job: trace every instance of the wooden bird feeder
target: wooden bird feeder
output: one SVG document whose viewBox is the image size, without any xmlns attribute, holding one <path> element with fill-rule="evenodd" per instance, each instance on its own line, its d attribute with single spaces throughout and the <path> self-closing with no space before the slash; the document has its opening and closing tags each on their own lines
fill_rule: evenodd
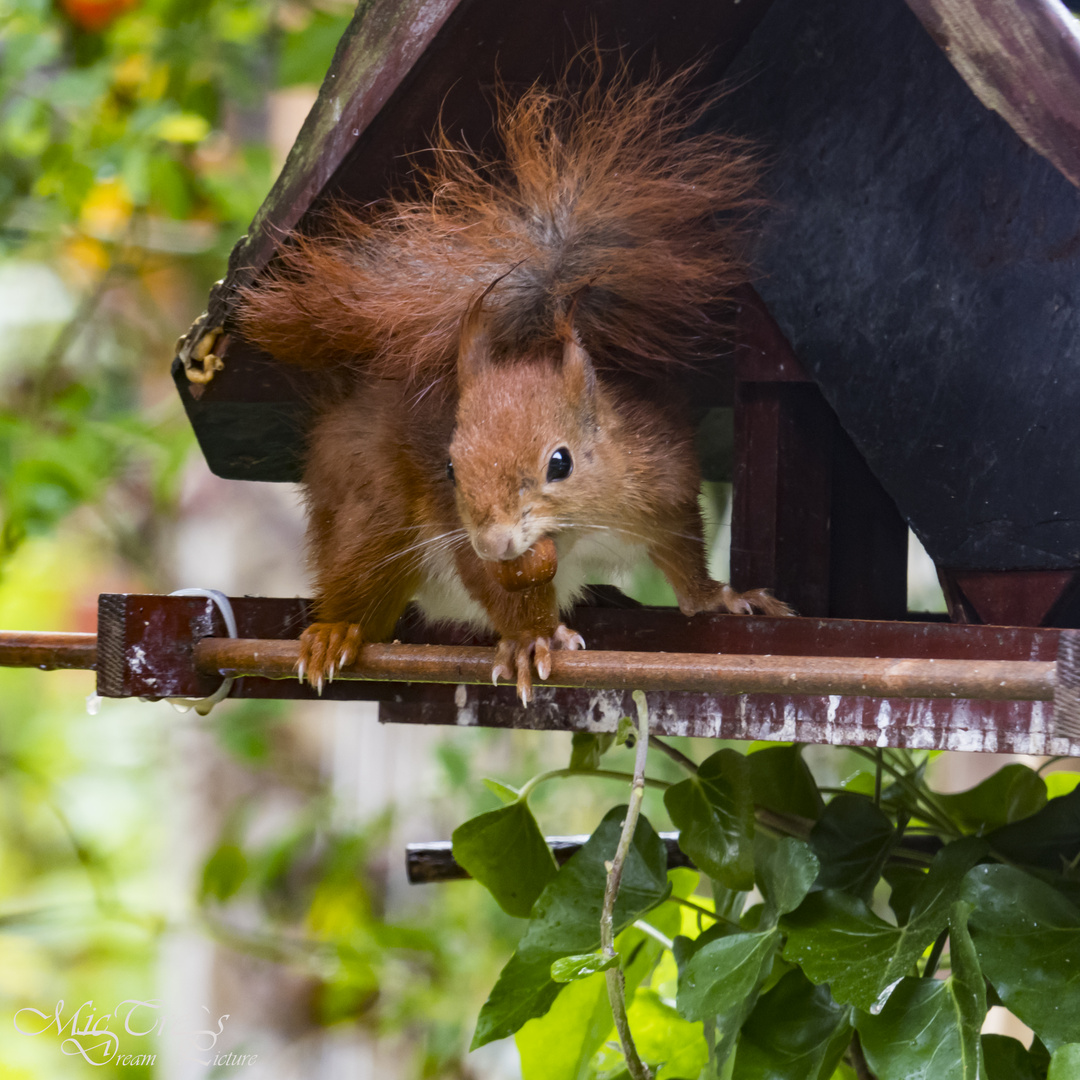
<svg viewBox="0 0 1080 1080">
<path fill-rule="evenodd" d="M 1080 34 L 1059 0 L 688 0 L 672 8 L 641 0 L 374 0 L 358 9 L 281 175 L 178 351 L 172 374 L 212 471 L 232 480 L 298 481 L 311 381 L 247 343 L 232 324 L 237 289 L 258 280 L 290 229 L 318 230 L 319 209 L 335 198 L 371 202 L 406 179 L 440 113 L 449 132 L 478 148 L 489 143 L 495 71 L 511 88 L 554 77 L 575 47 L 595 36 L 646 68 L 654 57 L 666 73 L 699 60 L 701 83 L 731 86 L 714 122 L 762 147 L 768 200 L 751 254 L 757 277 L 739 301 L 731 352 L 716 359 L 717 376 L 699 390 L 703 475 L 733 482 L 731 577 L 736 589 L 767 586 L 801 613 L 798 619 L 682 615 L 639 606 L 603 587 L 572 617 L 590 651 L 556 656 L 550 685 L 524 710 L 509 687 L 490 687 L 491 642 L 405 620 L 394 644 L 368 646 L 352 672 L 327 687 L 323 697 L 377 699 L 384 721 L 608 731 L 629 708 L 630 689 L 649 689 L 657 732 L 753 739 L 1080 755 L 1074 629 L 1080 626 Z M 230 642 L 211 603 L 192 597 L 103 595 L 96 642 L 9 641 L 6 662 L 86 666 L 95 661 L 102 696 L 200 697 L 234 674 L 233 697 L 311 697 L 294 677 L 298 634 L 310 618 L 304 600 L 235 599 L 239 638 Z M 949 608 L 949 623 L 908 614 L 906 580 L 909 525 L 936 563 Z"/>
</svg>

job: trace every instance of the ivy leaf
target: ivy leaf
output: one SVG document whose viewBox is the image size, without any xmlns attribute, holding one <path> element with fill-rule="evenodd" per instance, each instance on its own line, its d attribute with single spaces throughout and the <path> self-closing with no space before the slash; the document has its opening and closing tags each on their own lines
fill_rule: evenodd
<svg viewBox="0 0 1080 1080">
<path fill-rule="evenodd" d="M 664 801 L 673 822 L 680 831 L 679 845 L 701 871 L 732 890 L 748 890 L 753 887 L 754 875 L 753 838 L 754 816 L 748 759 L 732 749 L 724 749 L 704 760 L 696 775 L 671 787 L 665 792 Z"/>
<path fill-rule="evenodd" d="M 501 907 L 510 915 L 527 918 L 537 898 L 556 873 L 556 862 L 526 801 L 518 801 L 470 819 L 457 828 L 452 835 L 454 859 L 475 879 L 488 888 Z"/>
<path fill-rule="evenodd" d="M 831 801 L 812 830 L 808 843 L 822 864 L 818 885 L 824 889 L 841 889 L 869 902 L 889 855 L 897 840 L 897 832 L 889 818 L 865 796 L 841 793 Z"/>
<path fill-rule="evenodd" d="M 678 983 L 677 1006 L 679 1013 L 688 1020 L 700 1020 L 735 1011 L 766 976 L 780 940 L 780 932 L 771 929 L 761 932 L 734 931 L 714 938 L 696 949 L 681 969 Z"/>
<path fill-rule="evenodd" d="M 562 987 L 551 979 L 551 964 L 561 957 L 595 951 L 599 946 L 599 923 L 606 880 L 605 861 L 614 858 L 627 808 L 623 806 L 611 809 L 583 847 L 564 864 L 533 905 L 529 926 L 480 1012 L 471 1049 L 514 1033 L 528 1020 L 547 1012 Z M 614 921 L 616 933 L 665 899 L 670 891 L 666 869 L 667 855 L 665 845 L 645 818 L 640 816 L 624 867 L 620 890 L 615 904 Z"/>
<path fill-rule="evenodd" d="M 1020 870 L 1002 865 L 984 865 L 973 868 L 964 883 L 964 897 L 976 906 L 969 925 L 983 971 L 1003 1003 L 1012 1012 L 1032 1028 L 1051 1052 L 1066 1043 L 1080 1042 L 1080 910 L 1045 883 Z"/>
<path fill-rule="evenodd" d="M 566 985 L 545 1015 L 528 1021 L 515 1035 L 522 1071 L 522 1080 L 583 1080 L 590 1075 L 589 1065 L 592 1058 L 610 1032 L 613 1022 L 604 975 L 598 975 Z"/>
<path fill-rule="evenodd" d="M 953 974 L 945 980 L 906 977 L 901 981 L 878 1016 L 863 1012 L 857 1013 L 856 1024 L 868 1063 L 879 1080 L 984 1080 L 980 1029 L 986 1013 L 985 990 L 976 954 L 965 924 L 971 906 L 959 900 L 950 907 L 949 922 Z"/>
<path fill-rule="evenodd" d="M 577 981 L 618 966 L 619 962 L 618 954 L 607 956 L 598 951 L 585 954 L 567 956 L 554 961 L 551 965 L 550 971 L 552 979 L 558 983 L 567 983 Z"/>
<path fill-rule="evenodd" d="M 599 768 L 601 756 L 614 744 L 614 734 L 600 734 L 580 731 L 573 733 L 571 753 L 569 767 L 573 769 L 592 770 Z"/>
<path fill-rule="evenodd" d="M 783 957 L 800 965 L 813 983 L 829 983 L 835 1000 L 869 1010 L 889 988 L 906 974 L 948 923 L 950 905 L 960 897 L 965 874 L 985 851 L 985 843 L 970 837 L 948 845 L 937 854 L 917 893 L 909 921 L 902 927 L 895 927 L 876 916 L 862 900 L 835 889 L 810 894 L 797 910 L 783 918 L 781 925 L 789 934 Z"/>
<path fill-rule="evenodd" d="M 814 778 L 802 756 L 800 745 L 766 747 L 748 754 L 753 803 L 778 813 L 798 816 L 816 820 L 821 814 L 825 805 Z"/>
<path fill-rule="evenodd" d="M 522 1070 L 522 1080 L 587 1080 L 593 1076 L 590 1065 L 594 1055 L 611 1033 L 613 1024 L 605 978 L 598 974 L 565 985 L 546 1014 L 528 1021 L 515 1034 Z M 639 983 L 653 971 L 663 949 L 653 937 L 632 926 L 617 936 L 615 946 L 623 968 L 626 997 L 631 1000 Z M 681 910 L 674 904 L 663 903 L 641 917 L 669 937 L 677 934 L 681 919 Z M 698 875 L 684 868 L 669 872 L 673 896 L 687 897 L 692 894 L 698 881 Z"/>
<path fill-rule="evenodd" d="M 982 1036 L 982 1051 L 986 1080 L 1045 1080 L 1046 1074 L 1045 1063 L 1040 1069 L 1038 1060 L 1017 1039 L 1002 1035 L 986 1034 Z"/>
<path fill-rule="evenodd" d="M 1080 786 L 1071 793 L 1052 799 L 1038 812 L 1024 819 L 1002 827 L 989 834 L 987 838 L 992 848 L 1012 862 L 1060 873 L 1064 864 L 1074 861 L 1080 853 Z"/>
<path fill-rule="evenodd" d="M 787 836 L 778 840 L 764 833 L 759 833 L 754 840 L 756 879 L 766 902 L 759 926 L 775 926 L 780 916 L 793 912 L 803 901 L 819 873 L 819 861 L 806 843 Z"/>
<path fill-rule="evenodd" d="M 484 777 L 482 782 L 486 788 L 494 794 L 505 804 L 513 803 L 518 800 L 520 793 L 512 787 L 492 778 Z"/>
<path fill-rule="evenodd" d="M 676 1010 L 663 1002 L 655 991 L 642 989 L 635 994 L 627 1009 L 628 1019 L 638 1053 L 646 1064 L 657 1067 L 656 1080 L 673 1080 L 684 1077 L 697 1077 L 708 1062 L 708 1050 L 701 1025 L 684 1020 Z"/>
<path fill-rule="evenodd" d="M 829 1080 L 851 1040 L 851 1007 L 837 1004 L 825 986 L 816 987 L 797 969 L 786 974 L 774 988 L 760 998 L 742 1028 L 734 1064 L 733 1080 Z"/>
<path fill-rule="evenodd" d="M 1047 787 L 1042 777 L 1032 769 L 1020 763 L 1013 763 L 1005 766 L 973 788 L 963 792 L 952 794 L 939 794 L 935 796 L 949 812 L 952 818 L 966 831 L 981 834 L 1007 824 L 1031 816 L 1047 804 Z"/>
<path fill-rule="evenodd" d="M 1059 1047 L 1054 1052 L 1051 1058 L 1047 1080 L 1073 1080 L 1080 1075 L 1080 1043 L 1068 1043 Z"/>
<path fill-rule="evenodd" d="M 884 868 L 883 875 L 891 888 L 889 905 L 901 926 L 909 920 L 919 891 L 926 877 L 926 870 L 911 866 L 892 864 Z"/>
</svg>

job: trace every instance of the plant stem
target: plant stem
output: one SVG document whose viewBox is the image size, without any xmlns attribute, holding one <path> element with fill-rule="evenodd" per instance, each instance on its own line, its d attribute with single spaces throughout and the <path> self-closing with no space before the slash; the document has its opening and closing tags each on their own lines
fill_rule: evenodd
<svg viewBox="0 0 1080 1080">
<path fill-rule="evenodd" d="M 609 957 L 615 956 L 614 941 L 614 908 L 620 885 L 623 868 L 632 841 L 644 794 L 645 784 L 645 771 L 649 742 L 649 722 L 647 705 L 644 693 L 636 690 L 632 696 L 638 709 L 639 730 L 630 800 L 615 857 L 608 866 L 607 880 L 600 923 L 602 953 Z M 624 975 L 618 967 L 606 970 L 608 994 L 617 1032 L 622 1046 L 628 1072 L 633 1080 L 652 1080 L 652 1074 L 639 1057 L 631 1035 L 626 1011 Z"/>
<path fill-rule="evenodd" d="M 932 793 L 922 790 L 909 777 L 886 760 L 881 759 L 881 766 L 892 775 L 901 786 L 914 798 L 918 815 L 933 824 L 941 831 L 955 838 L 962 836 L 960 831 L 951 821 L 945 808 L 936 804 Z M 879 761 L 876 752 L 860 747 L 850 747 L 852 751 L 875 762 Z"/>
<path fill-rule="evenodd" d="M 1066 755 L 1056 755 L 1051 757 L 1050 757 L 1040 765 L 1036 772 L 1041 775 L 1044 770 L 1062 760 L 1066 759 Z"/>
<path fill-rule="evenodd" d="M 943 950 L 949 935 L 948 928 L 944 929 L 934 943 L 923 970 L 923 977 L 932 978 L 935 974 L 939 965 Z"/>
<path fill-rule="evenodd" d="M 687 908 L 707 917 L 717 922 L 723 921 L 736 926 L 740 925 L 732 921 L 719 914 L 689 900 L 675 896 L 669 896 L 667 901 Z"/>
<path fill-rule="evenodd" d="M 536 787 L 547 780 L 569 776 L 587 776 L 634 781 L 634 774 L 613 770 L 572 768 L 568 767 L 544 772 L 533 777 L 520 789 L 519 799 L 527 799 Z M 650 778 L 643 778 L 644 786 L 665 790 L 672 786 L 669 782 Z"/>
<path fill-rule="evenodd" d="M 854 1032 L 849 1049 L 852 1066 L 859 1080 L 877 1080 L 870 1069 L 865 1057 L 858 1034 Z"/>
<path fill-rule="evenodd" d="M 646 935 L 654 940 L 667 950 L 672 951 L 675 943 L 650 924 L 644 920 L 640 919 L 634 922 L 634 927 Z"/>
<path fill-rule="evenodd" d="M 698 766 L 690 758 L 674 747 L 664 742 L 656 736 L 650 736 L 649 740 L 651 744 L 682 767 L 693 776 L 698 774 Z"/>
</svg>

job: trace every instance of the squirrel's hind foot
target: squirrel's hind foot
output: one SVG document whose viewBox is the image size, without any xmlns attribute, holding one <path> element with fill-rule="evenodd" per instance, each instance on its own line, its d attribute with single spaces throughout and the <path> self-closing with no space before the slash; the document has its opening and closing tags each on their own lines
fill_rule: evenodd
<svg viewBox="0 0 1080 1080">
<path fill-rule="evenodd" d="M 534 665 L 539 678 L 544 682 L 551 674 L 551 652 L 558 650 L 576 650 L 585 648 L 585 642 L 581 635 L 560 623 L 553 634 L 549 637 L 526 634 L 511 638 L 503 638 L 497 646 L 495 661 L 492 670 L 492 682 L 497 685 L 500 679 L 516 682 L 517 694 L 526 707 L 533 697 L 532 674 Z"/>
<path fill-rule="evenodd" d="M 747 615 L 757 613 L 769 616 L 792 616 L 796 613 L 789 605 L 777 599 L 766 589 L 756 589 L 738 592 L 729 585 L 718 582 L 711 582 L 713 587 L 707 594 L 691 598 L 680 597 L 680 609 L 683 614 L 690 615 L 708 611 L 726 611 L 730 613 Z"/>
<path fill-rule="evenodd" d="M 300 636 L 300 658 L 297 669 L 298 676 L 301 681 L 307 680 L 320 695 L 325 681 L 332 682 L 336 673 L 356 659 L 363 641 L 360 626 L 354 623 L 342 622 L 325 623 L 317 622 L 308 626 Z"/>
</svg>

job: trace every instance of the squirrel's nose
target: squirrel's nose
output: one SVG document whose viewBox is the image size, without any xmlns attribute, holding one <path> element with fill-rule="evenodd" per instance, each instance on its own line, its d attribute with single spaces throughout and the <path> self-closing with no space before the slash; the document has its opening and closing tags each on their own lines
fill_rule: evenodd
<svg viewBox="0 0 1080 1080">
<path fill-rule="evenodd" d="M 512 527 L 505 525 L 493 525 L 480 530 L 473 539 L 473 545 L 480 557 L 487 560 L 502 561 L 518 557 L 524 550 Z"/>
</svg>

